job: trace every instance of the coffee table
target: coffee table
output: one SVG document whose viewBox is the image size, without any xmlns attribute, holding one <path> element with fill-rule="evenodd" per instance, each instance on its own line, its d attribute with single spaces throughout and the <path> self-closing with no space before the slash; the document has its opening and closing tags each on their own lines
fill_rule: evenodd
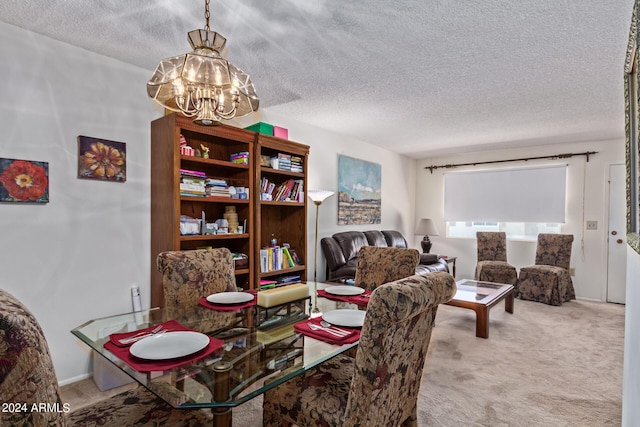
<svg viewBox="0 0 640 427">
<path fill-rule="evenodd" d="M 476 337 L 489 338 L 489 310 L 504 299 L 505 301 L 505 311 L 512 314 L 514 310 L 514 285 L 486 282 L 466 279 L 456 282 L 457 291 L 454 297 L 444 304 L 475 310 L 476 316 Z"/>
</svg>

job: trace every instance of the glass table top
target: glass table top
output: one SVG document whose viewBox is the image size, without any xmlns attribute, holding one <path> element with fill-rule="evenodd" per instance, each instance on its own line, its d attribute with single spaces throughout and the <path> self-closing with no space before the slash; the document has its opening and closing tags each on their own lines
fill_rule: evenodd
<svg viewBox="0 0 640 427">
<path fill-rule="evenodd" d="M 216 311 L 199 305 L 177 309 L 156 308 L 90 320 L 70 332 L 113 364 L 174 407 L 209 407 L 216 408 L 237 406 L 263 393 L 267 390 L 357 345 L 357 341 L 351 344 L 335 345 L 297 333 L 294 329 L 294 324 L 309 317 L 312 297 L 269 309 L 253 306 L 233 311 Z M 111 334 L 135 331 L 162 324 L 173 319 L 185 327 L 223 341 L 222 347 L 207 356 L 171 369 L 140 373 L 104 346 Z M 319 297 L 318 305 L 321 310 L 326 311 L 337 308 L 341 303 Z M 318 284 L 318 289 L 323 288 L 325 284 Z"/>
</svg>

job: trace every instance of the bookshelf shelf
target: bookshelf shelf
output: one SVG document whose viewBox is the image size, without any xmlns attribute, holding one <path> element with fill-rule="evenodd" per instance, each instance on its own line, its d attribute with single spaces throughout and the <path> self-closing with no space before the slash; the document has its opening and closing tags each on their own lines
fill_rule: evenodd
<svg viewBox="0 0 640 427">
<path fill-rule="evenodd" d="M 297 266 L 293 267 L 270 271 L 268 272 L 263 272 L 259 273 L 260 278 L 265 278 L 285 275 L 297 272 L 302 272 L 306 270 L 306 266 L 304 265 L 300 265 L 302 266 Z"/>
<path fill-rule="evenodd" d="M 236 233 L 232 234 L 221 234 L 199 235 L 182 235 L 180 238 L 181 241 L 201 241 L 214 240 L 237 239 L 246 239 L 250 237 L 247 233 Z"/>
</svg>

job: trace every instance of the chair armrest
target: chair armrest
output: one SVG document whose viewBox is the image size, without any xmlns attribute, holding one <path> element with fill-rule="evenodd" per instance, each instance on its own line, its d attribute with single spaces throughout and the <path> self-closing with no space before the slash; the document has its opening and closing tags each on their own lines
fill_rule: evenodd
<svg viewBox="0 0 640 427">
<path fill-rule="evenodd" d="M 329 271 L 334 271 L 338 268 L 342 266 L 347 262 L 341 248 L 334 238 L 330 237 L 326 237 L 321 239 L 321 244 L 322 250 L 327 262 L 327 267 Z"/>
</svg>

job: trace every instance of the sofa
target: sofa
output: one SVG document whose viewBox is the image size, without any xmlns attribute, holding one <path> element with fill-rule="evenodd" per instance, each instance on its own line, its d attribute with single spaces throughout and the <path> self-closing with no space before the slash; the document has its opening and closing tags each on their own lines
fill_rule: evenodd
<svg viewBox="0 0 640 427">
<path fill-rule="evenodd" d="M 326 260 L 326 280 L 333 282 L 343 282 L 350 279 L 354 279 L 357 265 L 358 251 L 364 246 L 392 247 L 407 248 L 408 244 L 402 233 L 394 230 L 371 230 L 369 231 L 351 231 L 341 232 L 321 239 L 321 247 Z M 449 271 L 447 262 L 436 254 L 429 254 L 421 253 L 420 261 L 416 269 L 416 274 L 425 274 L 435 271 Z"/>
</svg>

